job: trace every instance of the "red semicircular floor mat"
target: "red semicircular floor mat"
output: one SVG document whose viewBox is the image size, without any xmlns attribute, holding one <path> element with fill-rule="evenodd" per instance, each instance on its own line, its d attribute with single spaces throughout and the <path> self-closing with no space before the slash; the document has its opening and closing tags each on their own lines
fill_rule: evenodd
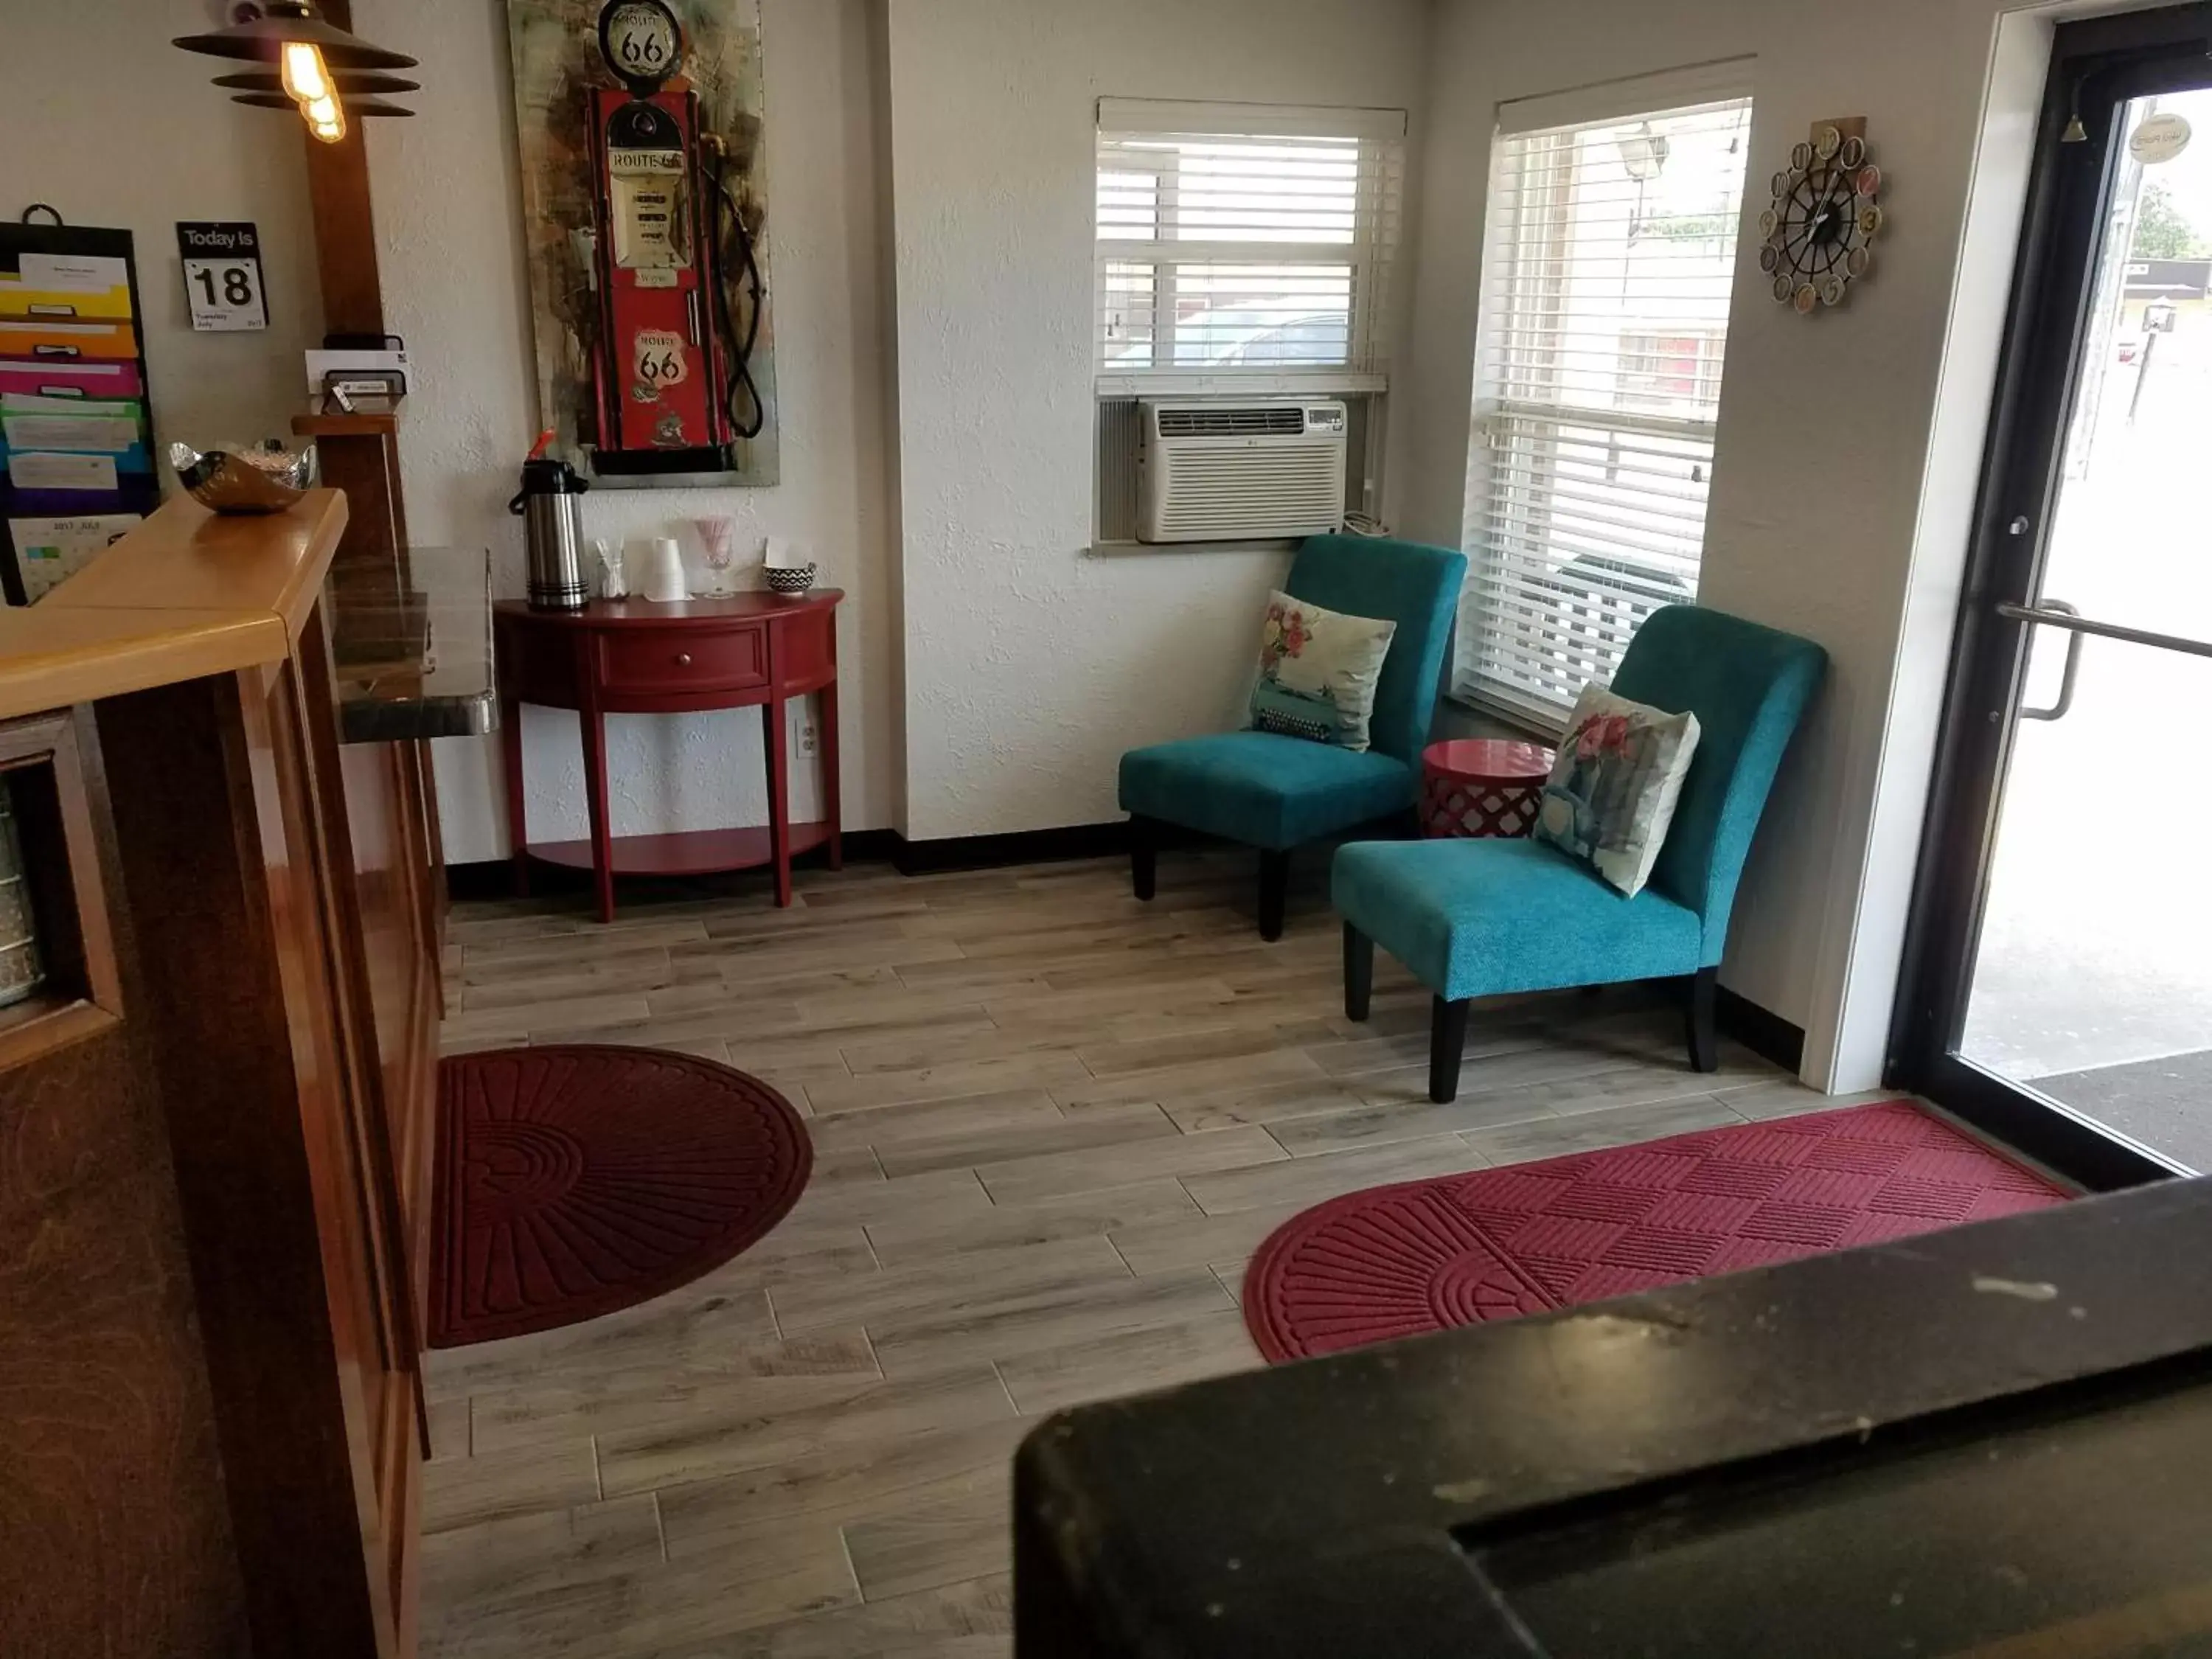
<svg viewBox="0 0 2212 1659">
<path fill-rule="evenodd" d="M 450 1347 L 554 1328 L 629 1307 L 702 1277 L 763 1237 L 795 1204 L 811 1173 L 811 1146 L 799 1115 L 781 1096 L 755 1078 L 704 1059 L 647 1048 L 550 1044 L 463 1054 L 441 1062 L 434 1212 L 430 1346 Z"/>
<path fill-rule="evenodd" d="M 1604 1299 L 1699 1278 L 1888 1240 L 2062 1203 L 2075 1194 L 1907 1101 L 1897 1101 L 1694 1133 L 1647 1143 L 1376 1188 L 1340 1197 L 1291 1218 L 1264 1243 L 1247 1269 L 1244 1301 L 1247 1324 L 1265 1356 L 1276 1362 Z"/>
</svg>

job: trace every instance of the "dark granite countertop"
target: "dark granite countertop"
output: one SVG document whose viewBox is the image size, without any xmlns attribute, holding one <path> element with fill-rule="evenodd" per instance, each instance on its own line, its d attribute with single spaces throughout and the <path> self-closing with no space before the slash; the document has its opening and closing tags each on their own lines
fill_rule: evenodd
<svg viewBox="0 0 2212 1659">
<path fill-rule="evenodd" d="M 391 559 L 343 562 L 332 565 L 325 587 L 343 741 L 365 743 L 484 733 L 495 725 L 489 556 L 483 548 L 416 548 Z"/>
<path fill-rule="evenodd" d="M 1016 1464 L 1016 1650 L 1029 1656 L 1443 1659 L 1984 1654 L 2212 1652 L 2204 1539 L 2212 1535 L 2212 1178 L 2170 1182 L 1986 1223 L 1692 1282 L 1610 1302 L 1395 1342 L 1061 1413 L 1029 1435 Z"/>
</svg>

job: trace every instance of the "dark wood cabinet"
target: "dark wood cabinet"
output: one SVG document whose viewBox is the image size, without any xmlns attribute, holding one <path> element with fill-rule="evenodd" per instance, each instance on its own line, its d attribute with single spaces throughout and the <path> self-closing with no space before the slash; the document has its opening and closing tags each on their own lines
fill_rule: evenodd
<svg viewBox="0 0 2212 1659">
<path fill-rule="evenodd" d="M 422 889 L 435 866 L 419 744 L 339 746 L 321 584 L 345 512 L 328 490 L 270 520 L 221 520 L 174 502 L 33 613 L 0 618 L 0 715 L 64 689 L 87 765 L 86 808 L 106 879 L 122 1014 L 103 1029 L 0 1069 L 0 1644 L 11 1655 L 291 1653 L 398 1659 L 413 1650 L 417 1476 L 424 1440 L 418 1341 L 438 990 L 436 909 Z M 52 1407 L 23 1412 L 18 1387 L 39 1389 Z"/>
<path fill-rule="evenodd" d="M 113 935 L 127 1018 L 102 1022 L 64 1039 L 10 1053 L 0 1068 L 0 1645 L 11 1654 L 240 1654 L 248 1649 L 243 1583 L 225 1495 L 215 1416 L 158 1075 L 136 1012 L 147 988 L 122 915 Z M 120 887 L 113 828 L 89 709 L 66 714 L 84 760 L 82 802 L 94 828 L 100 872 L 110 892 Z"/>
</svg>

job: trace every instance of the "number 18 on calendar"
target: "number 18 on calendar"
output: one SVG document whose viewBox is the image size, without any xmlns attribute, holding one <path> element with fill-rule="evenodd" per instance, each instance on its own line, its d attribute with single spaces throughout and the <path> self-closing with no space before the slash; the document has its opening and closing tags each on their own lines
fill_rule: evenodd
<svg viewBox="0 0 2212 1659">
<path fill-rule="evenodd" d="M 199 331 L 259 331 L 269 327 L 257 227 L 251 223 L 179 223 L 177 228 L 191 327 Z"/>
</svg>

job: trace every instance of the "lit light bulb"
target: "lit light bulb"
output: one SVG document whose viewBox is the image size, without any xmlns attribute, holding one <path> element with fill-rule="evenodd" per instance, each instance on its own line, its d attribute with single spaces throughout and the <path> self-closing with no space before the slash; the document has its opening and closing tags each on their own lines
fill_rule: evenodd
<svg viewBox="0 0 2212 1659">
<path fill-rule="evenodd" d="M 322 142 L 334 143 L 343 140 L 346 133 L 346 124 L 343 112 L 336 94 L 332 92 L 317 99 L 303 102 L 301 106 L 302 113 L 314 136 Z"/>
<path fill-rule="evenodd" d="M 334 90 L 319 47 L 313 42 L 288 41 L 283 46 L 281 65 L 283 87 L 288 94 L 304 106 L 331 97 Z"/>
</svg>

